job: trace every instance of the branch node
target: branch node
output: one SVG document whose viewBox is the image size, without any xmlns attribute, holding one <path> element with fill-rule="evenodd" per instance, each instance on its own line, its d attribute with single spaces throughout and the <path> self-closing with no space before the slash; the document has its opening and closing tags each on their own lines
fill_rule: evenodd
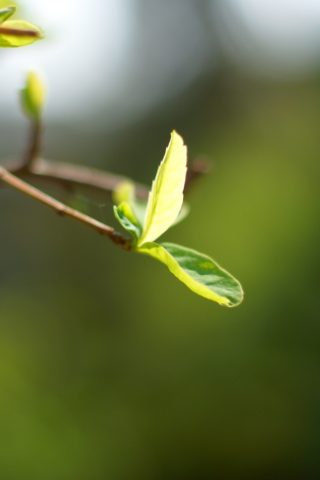
<svg viewBox="0 0 320 480">
<path fill-rule="evenodd" d="M 121 234 L 118 232 L 112 232 L 110 235 L 110 239 L 117 245 L 121 246 L 124 250 L 130 251 L 132 247 L 130 239 L 125 237 Z"/>
</svg>

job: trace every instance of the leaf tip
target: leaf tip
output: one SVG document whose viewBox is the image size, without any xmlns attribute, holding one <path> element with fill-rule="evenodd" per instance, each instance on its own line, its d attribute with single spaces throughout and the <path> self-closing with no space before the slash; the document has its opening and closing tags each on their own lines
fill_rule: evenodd
<svg viewBox="0 0 320 480">
<path fill-rule="evenodd" d="M 171 141 L 176 142 L 181 144 L 179 145 L 186 147 L 183 137 L 178 133 L 177 132 L 176 130 L 172 130 L 171 135 Z"/>
<path fill-rule="evenodd" d="M 13 5 L 9 5 L 4 8 L 0 9 L 0 24 L 4 23 L 7 19 L 8 19 L 16 12 L 17 6 L 12 4 Z"/>
</svg>

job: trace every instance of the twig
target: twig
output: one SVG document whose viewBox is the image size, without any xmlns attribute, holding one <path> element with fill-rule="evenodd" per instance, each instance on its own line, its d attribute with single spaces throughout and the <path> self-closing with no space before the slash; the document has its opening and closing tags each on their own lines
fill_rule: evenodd
<svg viewBox="0 0 320 480">
<path fill-rule="evenodd" d="M 9 28 L 11 27 L 0 26 L 0 34 L 5 35 L 21 37 L 26 37 L 24 36 L 31 37 L 35 37 L 40 38 L 41 36 L 40 32 L 35 30 L 27 29 Z"/>
<path fill-rule="evenodd" d="M 211 163 L 207 157 L 203 156 L 199 156 L 193 160 L 189 168 L 188 168 L 185 185 L 184 189 L 184 193 L 190 189 L 198 178 L 209 172 L 211 168 Z"/>
<path fill-rule="evenodd" d="M 107 192 L 111 192 L 115 191 L 118 185 L 124 182 L 133 181 L 128 178 L 120 175 L 113 174 L 93 168 L 62 162 L 45 160 L 40 158 L 42 126 L 41 123 L 36 121 L 31 123 L 31 133 L 28 147 L 23 160 L 21 163 L 14 162 L 4 165 L 5 169 L 18 177 L 33 176 L 45 179 L 55 183 L 60 182 L 69 187 L 75 185 L 89 187 Z M 204 157 L 198 157 L 190 164 L 188 168 L 184 191 L 186 193 L 197 178 L 210 171 L 210 162 Z M 138 200 L 148 201 L 149 187 L 135 182 L 135 192 Z"/>
<path fill-rule="evenodd" d="M 131 250 L 130 240 L 124 237 L 119 233 L 115 232 L 113 228 L 106 225 L 65 205 L 46 194 L 26 183 L 10 173 L 2 167 L 0 167 L 0 179 L 9 185 L 50 207 L 60 215 L 64 216 L 68 216 L 90 227 L 102 235 L 106 235 L 115 243 L 127 250 Z"/>
<path fill-rule="evenodd" d="M 110 192 L 114 191 L 121 182 L 130 181 L 127 177 L 88 167 L 62 162 L 46 160 L 39 158 L 34 158 L 27 168 L 22 163 L 12 162 L 5 165 L 6 169 L 18 176 L 34 176 L 55 182 L 59 181 L 78 186 L 90 187 L 94 189 Z M 196 159 L 188 168 L 185 188 L 185 192 L 189 191 L 190 187 L 199 177 L 208 172 L 210 165 L 208 161 Z M 136 195 L 139 200 L 147 201 L 148 198 L 149 188 L 143 184 L 135 183 L 136 189 Z"/>
<path fill-rule="evenodd" d="M 41 149 L 41 140 L 42 126 L 40 121 L 31 121 L 30 138 L 29 143 L 27 149 L 25 153 L 24 164 L 22 168 L 27 171 L 31 169 L 32 164 L 38 157 L 40 153 Z"/>
<path fill-rule="evenodd" d="M 29 169 L 29 173 L 49 179 L 61 180 L 81 186 L 88 186 L 93 188 L 110 192 L 114 191 L 118 185 L 124 182 L 131 181 L 128 177 L 118 175 L 92 168 L 78 165 L 70 164 L 63 162 L 51 161 L 38 158 L 31 165 Z M 148 197 L 149 188 L 141 184 L 135 183 L 136 187 L 136 195 L 141 200 L 146 200 Z"/>
</svg>

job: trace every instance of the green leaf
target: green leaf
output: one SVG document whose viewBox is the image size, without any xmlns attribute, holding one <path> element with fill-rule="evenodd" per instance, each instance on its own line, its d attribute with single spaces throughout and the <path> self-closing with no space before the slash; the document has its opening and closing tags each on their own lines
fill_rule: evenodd
<svg viewBox="0 0 320 480">
<path fill-rule="evenodd" d="M 25 46 L 33 43 L 38 40 L 42 38 L 41 30 L 37 27 L 27 22 L 23 21 L 14 20 L 10 20 L 0 25 L 0 47 L 7 48 L 12 48 Z"/>
<path fill-rule="evenodd" d="M 21 92 L 21 96 L 22 106 L 27 116 L 31 117 L 34 121 L 38 121 L 40 117 L 45 104 L 45 99 L 46 95 L 44 83 L 43 82 L 39 75 L 33 72 L 29 72 L 27 76 L 27 80 L 25 88 Z"/>
<path fill-rule="evenodd" d="M 136 243 L 137 243 L 141 234 L 142 229 L 140 224 L 137 220 L 129 204 L 123 201 L 118 207 L 116 206 L 113 207 L 115 216 L 124 229 L 133 235 Z"/>
<path fill-rule="evenodd" d="M 152 242 L 148 242 L 141 247 L 136 249 L 137 252 L 152 256 L 165 264 L 174 275 L 189 288 L 199 295 L 216 302 L 224 306 L 231 307 L 239 305 L 243 299 L 243 292 L 240 283 L 227 272 L 218 265 L 209 257 L 194 250 L 178 245 L 170 243 L 165 243 L 159 244 Z"/>
<path fill-rule="evenodd" d="M 167 149 L 163 160 L 160 165 L 155 179 L 152 185 L 152 189 L 149 195 L 142 236 L 139 241 L 139 247 L 147 242 L 151 242 L 155 240 L 169 228 L 177 218 L 183 202 L 183 190 L 185 182 L 187 155 L 187 150 L 182 139 L 174 130 L 171 135 L 171 140 Z"/>
<path fill-rule="evenodd" d="M 13 6 L 9 6 L 0 10 L 0 24 L 1 24 L 9 18 L 14 14 L 16 10 L 16 6 L 12 5 Z"/>
<path fill-rule="evenodd" d="M 122 203 L 122 202 L 126 202 L 130 205 L 135 216 L 141 225 L 143 226 L 147 208 L 147 202 L 142 201 L 137 199 L 135 195 L 135 187 L 134 183 L 126 180 L 118 185 L 116 189 L 112 193 L 113 201 L 118 205 Z M 176 219 L 171 226 L 171 227 L 179 223 L 186 218 L 190 210 L 190 205 L 184 202 Z"/>
<path fill-rule="evenodd" d="M 135 198 L 134 202 L 129 202 L 137 218 L 142 225 L 144 222 L 147 207 L 147 203 L 142 201 L 136 200 Z M 184 201 L 182 205 L 176 220 L 171 224 L 170 228 L 176 225 L 182 221 L 186 218 L 190 211 L 190 207 L 188 203 Z"/>
</svg>

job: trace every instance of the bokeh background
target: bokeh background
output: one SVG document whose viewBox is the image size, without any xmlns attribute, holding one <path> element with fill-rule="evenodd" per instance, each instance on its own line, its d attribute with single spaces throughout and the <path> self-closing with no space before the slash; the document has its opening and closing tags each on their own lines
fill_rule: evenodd
<svg viewBox="0 0 320 480">
<path fill-rule="evenodd" d="M 19 109 L 19 92 L 27 69 L 39 68 L 47 79 L 49 94 L 47 110 L 44 157 L 98 167 L 130 176 L 137 181 L 150 184 L 174 127 L 187 143 L 190 159 L 202 154 L 212 160 L 212 170 L 187 194 L 192 209 L 187 219 L 163 236 L 164 240 L 180 243 L 212 256 L 242 282 L 246 298 L 240 307 L 229 310 L 196 296 L 153 259 L 124 252 L 82 225 L 67 219 L 62 219 L 40 204 L 7 187 L 0 190 L 1 225 L 0 312 L 0 478 L 6 480 L 117 480 L 318 479 L 320 475 L 320 253 L 320 192 L 320 3 L 316 0 L 96 0 L 94 5 L 83 0 L 23 0 L 18 15 L 43 27 L 47 39 L 27 48 L 0 51 L 0 139 L 2 159 L 21 156 L 26 144 L 28 126 Z M 109 197 L 37 183 L 45 191 L 111 225 L 116 226 Z"/>
</svg>

